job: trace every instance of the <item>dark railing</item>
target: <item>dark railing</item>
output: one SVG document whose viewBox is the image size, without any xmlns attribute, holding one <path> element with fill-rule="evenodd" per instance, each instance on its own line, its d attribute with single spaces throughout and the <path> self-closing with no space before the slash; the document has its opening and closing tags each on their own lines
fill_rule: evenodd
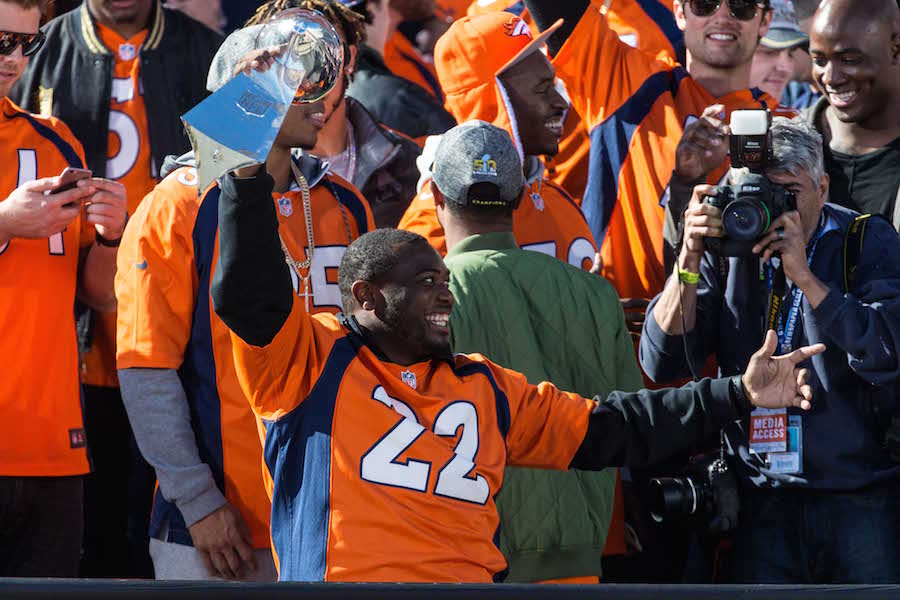
<svg viewBox="0 0 900 600">
<path fill-rule="evenodd" d="M 894 600 L 900 598 L 900 585 L 870 586 L 770 586 L 726 585 L 708 586 L 686 585 L 461 585 L 435 584 L 313 584 L 291 583 L 266 584 L 213 582 L 164 582 L 128 580 L 0 579 L 0 598 L 7 600 L 46 598 L 54 600 L 89 600 L 163 598 L 167 600 L 244 600 L 316 599 L 331 600 L 440 600 L 463 597 L 493 600 L 521 599 L 526 600 L 565 599 L 636 600 L 837 600 L 861 598 Z"/>
</svg>

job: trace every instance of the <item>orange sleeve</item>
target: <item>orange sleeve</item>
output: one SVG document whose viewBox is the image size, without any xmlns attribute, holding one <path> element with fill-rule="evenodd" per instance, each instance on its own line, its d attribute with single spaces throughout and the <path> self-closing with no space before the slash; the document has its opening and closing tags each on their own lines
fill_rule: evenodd
<svg viewBox="0 0 900 600">
<path fill-rule="evenodd" d="M 190 336 L 198 279 L 194 259 L 192 231 L 200 203 L 196 197 L 196 187 L 187 184 L 184 175 L 189 171 L 181 168 L 159 184 L 143 201 L 128 223 L 118 253 L 115 285 L 118 304 L 117 331 L 117 369 L 141 367 L 150 368 L 179 368 L 183 361 L 183 354 Z"/>
<path fill-rule="evenodd" d="M 507 436 L 508 464 L 514 466 L 557 469 L 567 469 L 586 434 L 590 413 L 597 404 L 592 400 L 588 400 L 574 393 L 562 392 L 551 383 L 543 382 L 537 385 L 529 384 L 522 374 L 490 364 L 500 387 L 506 392 L 510 408 L 511 425 Z"/>
<path fill-rule="evenodd" d="M 587 10 L 570 36 L 553 60 L 558 76 L 563 80 L 575 110 L 585 119 L 590 130 L 601 123 L 635 95 L 647 79 L 658 72 L 671 70 L 675 62 L 659 60 L 619 40 L 596 5 L 592 4 Z"/>
<path fill-rule="evenodd" d="M 322 371 L 335 340 L 343 336 L 338 320 L 328 312 L 312 317 L 307 313 L 301 300 L 294 294 L 291 313 L 271 342 L 266 347 L 258 347 L 246 343 L 235 333 L 231 332 L 236 371 L 241 387 L 255 413 L 264 420 L 271 421 L 277 420 L 298 406 L 309 394 Z"/>
<path fill-rule="evenodd" d="M 443 257 L 447 254 L 447 248 L 443 230 L 437 218 L 433 195 L 428 187 L 424 187 L 412 201 L 398 224 L 398 228 L 416 233 L 426 238 L 431 246 L 435 248 Z"/>
</svg>

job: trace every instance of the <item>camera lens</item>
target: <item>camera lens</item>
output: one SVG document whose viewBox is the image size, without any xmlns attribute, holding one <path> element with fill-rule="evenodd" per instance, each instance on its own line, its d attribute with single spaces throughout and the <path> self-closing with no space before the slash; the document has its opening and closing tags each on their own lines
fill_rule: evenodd
<svg viewBox="0 0 900 600">
<path fill-rule="evenodd" d="M 697 487 L 690 477 L 683 478 L 659 478 L 651 480 L 648 487 L 649 497 L 649 511 L 653 519 L 657 522 L 662 522 L 665 516 L 670 514 L 681 515 L 694 514 L 699 507 L 700 498 Z"/>
<path fill-rule="evenodd" d="M 723 227 L 726 234 L 730 237 L 737 240 L 755 240 L 767 230 L 769 225 L 769 214 L 764 204 L 753 200 L 738 199 L 728 204 L 723 212 Z"/>
</svg>

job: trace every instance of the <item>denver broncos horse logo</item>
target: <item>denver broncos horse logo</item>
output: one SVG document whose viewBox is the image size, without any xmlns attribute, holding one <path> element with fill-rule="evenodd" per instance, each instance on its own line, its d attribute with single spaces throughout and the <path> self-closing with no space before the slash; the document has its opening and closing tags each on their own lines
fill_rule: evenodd
<svg viewBox="0 0 900 600">
<path fill-rule="evenodd" d="M 527 24 L 521 19 L 517 17 L 513 17 L 508 23 L 504 24 L 504 28 L 507 35 L 511 37 L 515 37 L 523 35 L 532 40 L 532 34 Z"/>
</svg>

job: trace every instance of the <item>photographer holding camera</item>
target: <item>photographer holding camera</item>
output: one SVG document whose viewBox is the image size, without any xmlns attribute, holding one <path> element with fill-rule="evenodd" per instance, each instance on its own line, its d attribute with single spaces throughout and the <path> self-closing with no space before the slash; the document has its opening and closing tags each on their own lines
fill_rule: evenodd
<svg viewBox="0 0 900 600">
<path fill-rule="evenodd" d="M 640 361 L 647 375 L 659 382 L 701 371 L 707 357 L 715 353 L 722 376 L 741 372 L 769 326 L 778 332 L 780 354 L 805 344 L 826 343 L 827 351 L 811 360 L 811 383 L 819 400 L 811 411 L 760 411 L 725 428 L 724 447 L 734 458 L 741 486 L 741 507 L 734 542 L 734 580 L 758 583 L 871 583 L 900 581 L 900 464 L 893 461 L 884 443 L 884 418 L 895 411 L 894 383 L 900 373 L 897 346 L 900 335 L 900 240 L 888 222 L 876 217 L 864 219 L 851 210 L 828 203 L 829 179 L 824 170 L 822 138 L 808 123 L 777 118 L 766 137 L 732 139 L 732 165 L 752 155 L 756 162 L 742 179 L 728 187 L 696 186 L 684 216 L 684 239 L 673 274 L 649 307 L 640 346 Z M 666 506 L 691 513 L 694 506 L 669 487 Z M 760 142 L 763 146 L 748 154 L 745 141 Z M 689 480 L 682 495 L 700 495 Z"/>
</svg>

